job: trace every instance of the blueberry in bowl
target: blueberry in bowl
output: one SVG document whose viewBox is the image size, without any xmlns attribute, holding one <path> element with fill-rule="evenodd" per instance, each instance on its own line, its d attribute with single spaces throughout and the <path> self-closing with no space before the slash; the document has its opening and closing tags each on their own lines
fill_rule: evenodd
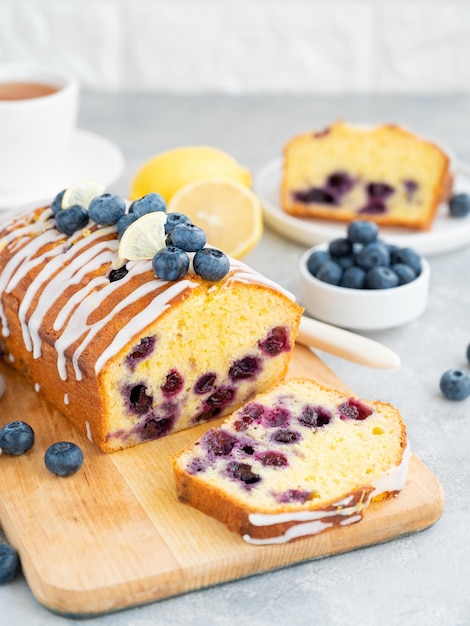
<svg viewBox="0 0 470 626">
<path fill-rule="evenodd" d="M 300 301 L 309 315 L 322 321 L 353 330 L 379 330 L 405 324 L 420 316 L 426 308 L 429 289 L 430 269 L 428 261 L 411 248 L 394 246 L 381 236 L 376 225 L 366 220 L 357 220 L 348 224 L 345 236 L 324 244 L 317 245 L 304 252 L 299 262 L 300 278 Z"/>
<path fill-rule="evenodd" d="M 440 379 L 440 389 L 444 396 L 449 399 L 458 401 L 463 400 L 470 396 L 470 377 L 467 373 L 460 369 L 450 369 L 443 373 Z"/>
</svg>

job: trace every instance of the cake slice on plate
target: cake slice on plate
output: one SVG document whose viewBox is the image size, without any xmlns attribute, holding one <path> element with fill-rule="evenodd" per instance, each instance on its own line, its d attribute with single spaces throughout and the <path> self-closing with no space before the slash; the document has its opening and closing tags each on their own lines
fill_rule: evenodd
<svg viewBox="0 0 470 626">
<path fill-rule="evenodd" d="M 426 230 L 430 228 L 440 203 L 449 197 L 452 189 L 452 180 L 449 155 L 435 143 L 421 138 L 397 125 L 387 124 L 371 127 L 360 126 L 338 121 L 322 131 L 303 133 L 290 140 L 285 147 L 282 177 L 281 202 L 284 212 L 295 216 L 347 221 L 358 219 L 368 219 L 384 226 L 401 226 L 413 229 Z"/>
</svg>

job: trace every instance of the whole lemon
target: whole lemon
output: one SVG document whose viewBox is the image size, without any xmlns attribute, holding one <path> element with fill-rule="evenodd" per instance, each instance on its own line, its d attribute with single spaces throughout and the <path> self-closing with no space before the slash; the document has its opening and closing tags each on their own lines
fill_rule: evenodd
<svg viewBox="0 0 470 626">
<path fill-rule="evenodd" d="M 247 187 L 251 186 L 251 175 L 249 171 L 238 163 L 233 157 L 221 150 L 210 146 L 184 146 L 158 154 L 146 162 L 136 173 L 131 183 L 130 196 L 131 200 L 139 198 L 151 192 L 157 192 L 162 195 L 167 202 L 180 189 L 191 182 L 205 178 L 216 177 L 224 179 L 236 180 Z"/>
</svg>

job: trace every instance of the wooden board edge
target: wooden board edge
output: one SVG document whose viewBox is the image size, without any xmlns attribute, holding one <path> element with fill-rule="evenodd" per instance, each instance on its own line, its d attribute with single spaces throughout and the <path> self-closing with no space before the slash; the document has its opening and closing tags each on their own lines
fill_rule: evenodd
<svg viewBox="0 0 470 626">
<path fill-rule="evenodd" d="M 413 454 L 410 465 L 409 480 L 397 498 L 371 504 L 362 521 L 353 526 L 329 531 L 278 546 L 250 546 L 250 558 L 244 554 L 244 563 L 237 562 L 237 575 L 233 576 L 222 554 L 220 561 L 212 561 L 205 569 L 202 578 L 200 568 L 188 568 L 180 572 L 176 580 L 167 573 L 132 581 L 126 581 L 121 593 L 116 593 L 116 586 L 98 588 L 93 591 L 75 591 L 49 586 L 34 576 L 27 579 L 34 595 L 40 604 L 53 613 L 66 617 L 77 619 L 107 615 L 119 611 L 149 604 L 190 592 L 281 569 L 291 566 L 341 554 L 396 540 L 425 530 L 437 522 L 444 511 L 445 494 L 439 479 Z M 422 489 L 422 496 L 412 509 L 405 509 L 400 525 L 392 528 L 386 523 L 387 518 L 397 514 L 393 510 L 400 506 L 400 496 L 406 498 L 418 473 Z M 360 524 L 364 539 L 359 546 L 354 532 Z M 291 558 L 285 559 L 286 545 L 292 550 Z M 382 521 L 377 527 L 377 518 Z"/>
</svg>

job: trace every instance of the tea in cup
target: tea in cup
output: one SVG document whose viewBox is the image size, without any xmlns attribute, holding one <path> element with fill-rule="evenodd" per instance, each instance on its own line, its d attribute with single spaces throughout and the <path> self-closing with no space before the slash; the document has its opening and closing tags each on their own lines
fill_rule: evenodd
<svg viewBox="0 0 470 626">
<path fill-rule="evenodd" d="M 43 187 L 48 180 L 55 180 L 71 140 L 77 122 L 79 86 L 76 78 L 61 70 L 41 69 L 18 65 L 0 65 L 0 192 L 18 191 Z"/>
</svg>

